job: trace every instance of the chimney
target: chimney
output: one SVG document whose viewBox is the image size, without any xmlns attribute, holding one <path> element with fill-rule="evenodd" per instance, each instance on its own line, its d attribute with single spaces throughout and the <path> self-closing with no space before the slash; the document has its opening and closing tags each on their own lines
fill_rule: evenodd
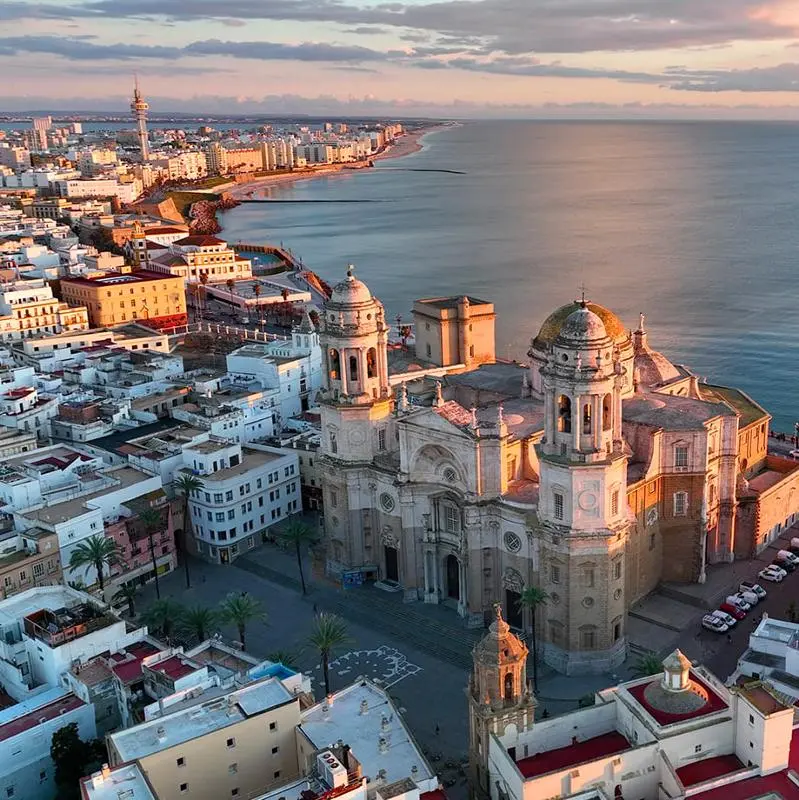
<svg viewBox="0 0 799 800">
<path fill-rule="evenodd" d="M 389 744 L 387 738 L 383 736 L 380 736 L 378 742 L 378 748 L 380 753 L 383 754 L 387 753 L 389 749 Z"/>
<path fill-rule="evenodd" d="M 156 730 L 156 737 L 158 743 L 162 743 L 166 741 L 166 732 L 164 726 L 159 726 Z"/>
<path fill-rule="evenodd" d="M 360 704 L 360 715 L 367 715 L 368 713 L 368 701 L 365 699 L 363 699 Z"/>
<path fill-rule="evenodd" d="M 387 731 L 389 728 L 389 720 L 387 716 L 383 715 L 381 718 L 381 731 Z"/>
<path fill-rule="evenodd" d="M 108 763 L 102 764 L 101 773 L 104 781 L 109 778 L 111 772 Z"/>
</svg>

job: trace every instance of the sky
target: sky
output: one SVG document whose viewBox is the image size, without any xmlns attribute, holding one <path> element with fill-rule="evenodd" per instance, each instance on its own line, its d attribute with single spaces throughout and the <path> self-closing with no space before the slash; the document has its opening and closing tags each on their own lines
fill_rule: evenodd
<svg viewBox="0 0 799 800">
<path fill-rule="evenodd" d="M 12 112 L 35 109 L 125 111 L 136 72 L 153 111 L 211 113 L 315 114 L 467 117 L 620 116 L 799 118 L 799 0 L 43 0 L 1 0 L 0 5 L 0 111 Z"/>
</svg>

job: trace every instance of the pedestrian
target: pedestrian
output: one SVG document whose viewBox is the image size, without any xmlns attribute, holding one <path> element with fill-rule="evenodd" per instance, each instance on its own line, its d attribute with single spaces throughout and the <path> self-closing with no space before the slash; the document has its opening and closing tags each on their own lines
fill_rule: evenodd
<svg viewBox="0 0 799 800">
<path fill-rule="evenodd" d="M 729 634 L 727 634 L 727 640 L 728 644 L 732 644 L 732 636 Z"/>
<path fill-rule="evenodd" d="M 440 732 L 440 729 L 438 724 L 436 724 L 435 729 L 435 735 L 438 736 L 439 736 Z"/>
</svg>

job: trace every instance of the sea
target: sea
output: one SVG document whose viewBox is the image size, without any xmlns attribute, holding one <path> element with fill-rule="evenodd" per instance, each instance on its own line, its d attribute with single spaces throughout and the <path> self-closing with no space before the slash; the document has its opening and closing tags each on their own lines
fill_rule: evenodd
<svg viewBox="0 0 799 800">
<path fill-rule="evenodd" d="M 611 308 L 633 329 L 644 312 L 651 345 L 702 377 L 741 388 L 773 414 L 775 430 L 792 431 L 799 414 L 799 126 L 793 123 L 686 122 L 469 122 L 434 132 L 423 139 L 424 150 L 406 157 L 378 162 L 376 168 L 270 188 L 271 203 L 242 205 L 222 215 L 223 236 L 231 241 L 281 242 L 330 283 L 343 277 L 348 262 L 383 302 L 389 319 L 409 319 L 414 298 L 467 293 L 496 304 L 498 356 L 524 360 L 532 337 L 551 310 L 582 296 Z"/>
</svg>

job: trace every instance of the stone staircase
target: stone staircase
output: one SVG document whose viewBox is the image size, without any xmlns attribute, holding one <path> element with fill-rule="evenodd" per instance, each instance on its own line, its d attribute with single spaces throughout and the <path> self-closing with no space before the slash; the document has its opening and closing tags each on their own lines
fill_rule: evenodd
<svg viewBox="0 0 799 800">
<path fill-rule="evenodd" d="M 337 614 L 348 621 L 397 639 L 422 652 L 466 671 L 472 668 L 472 649 L 483 635 L 483 630 L 465 628 L 454 613 L 437 606 L 431 606 L 418 603 L 407 604 L 402 601 L 402 594 L 384 592 L 369 586 L 341 590 L 316 582 L 309 590 L 310 596 L 320 610 Z M 234 562 L 235 566 L 279 585 L 300 591 L 300 581 L 243 555 Z"/>
</svg>

